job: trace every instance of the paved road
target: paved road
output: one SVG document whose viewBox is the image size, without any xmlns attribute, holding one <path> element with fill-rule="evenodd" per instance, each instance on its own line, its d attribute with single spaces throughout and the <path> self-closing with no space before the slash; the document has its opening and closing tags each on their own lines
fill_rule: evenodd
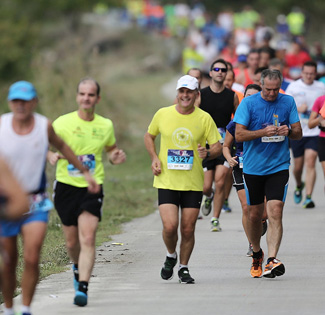
<svg viewBox="0 0 325 315">
<path fill-rule="evenodd" d="M 219 233 L 209 232 L 209 216 L 197 222 L 196 244 L 190 263 L 191 275 L 197 280 L 195 285 L 179 284 L 176 276 L 170 281 L 161 280 L 159 274 L 165 255 L 165 251 L 161 237 L 161 224 L 158 211 L 142 219 L 137 219 L 125 225 L 123 234 L 114 236 L 113 241 L 124 245 L 114 245 L 108 242 L 97 249 L 97 259 L 90 285 L 89 298 L 89 305 L 83 309 L 72 304 L 74 294 L 71 271 L 51 276 L 39 284 L 32 307 L 34 315 L 47 314 L 121 314 L 157 314 L 251 314 L 287 314 L 325 314 L 325 285 L 324 272 L 325 250 L 324 246 L 325 232 L 325 204 L 323 188 L 323 176 L 319 167 L 314 199 L 318 208 L 306 210 L 299 206 L 294 205 L 292 198 L 294 183 L 290 183 L 284 217 L 284 236 L 278 258 L 282 260 L 286 267 L 286 275 L 273 279 L 252 279 L 249 273 L 251 259 L 246 257 L 247 243 L 241 224 L 241 212 L 235 190 L 231 194 L 230 203 L 234 212 L 222 214 L 221 221 L 223 231 Z M 265 237 L 262 244 L 266 250 Z M 16 304 L 21 303 L 18 296 Z"/>
</svg>

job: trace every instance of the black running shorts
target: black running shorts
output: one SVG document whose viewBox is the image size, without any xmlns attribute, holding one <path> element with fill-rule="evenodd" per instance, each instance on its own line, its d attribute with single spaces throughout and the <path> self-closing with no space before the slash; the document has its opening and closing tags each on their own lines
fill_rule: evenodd
<svg viewBox="0 0 325 315">
<path fill-rule="evenodd" d="M 284 170 L 273 174 L 265 175 L 261 176 L 255 175 L 244 174 L 244 181 L 246 193 L 247 203 L 249 205 L 256 205 L 264 203 L 264 197 L 266 196 L 267 201 L 272 200 L 279 200 L 285 202 L 288 187 L 289 175 L 289 170 Z"/>
<path fill-rule="evenodd" d="M 98 194 L 93 194 L 89 193 L 87 188 L 81 188 L 69 185 L 59 182 L 55 181 L 54 186 L 54 204 L 60 218 L 63 224 L 67 226 L 78 226 L 78 218 L 82 211 L 86 211 L 90 213 L 99 218 L 99 221 L 101 221 L 102 209 L 103 201 L 104 197 L 102 187 Z"/>
<path fill-rule="evenodd" d="M 179 207 L 184 208 L 200 208 L 202 199 L 202 191 L 178 191 L 166 189 L 158 189 L 158 203 L 159 205 L 168 203 L 173 204 L 174 204 Z"/>
<path fill-rule="evenodd" d="M 318 140 L 318 154 L 319 160 L 320 162 L 325 161 L 325 137 L 319 137 Z"/>
<path fill-rule="evenodd" d="M 243 170 L 241 167 L 240 169 L 238 165 L 237 166 L 233 168 L 232 172 L 233 180 L 233 187 L 237 188 L 236 189 L 236 191 L 243 190 L 244 188 L 243 171 Z"/>
<path fill-rule="evenodd" d="M 292 151 L 294 158 L 296 158 L 304 156 L 304 153 L 306 149 L 311 149 L 315 151 L 318 151 L 318 136 L 314 136 L 310 137 L 304 137 L 299 140 L 294 140 L 290 139 L 290 143 Z"/>
</svg>

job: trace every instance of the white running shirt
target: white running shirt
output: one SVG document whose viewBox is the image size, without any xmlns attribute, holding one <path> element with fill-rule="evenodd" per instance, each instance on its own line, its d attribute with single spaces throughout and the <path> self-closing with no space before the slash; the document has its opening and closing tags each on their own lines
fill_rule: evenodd
<svg viewBox="0 0 325 315">
<path fill-rule="evenodd" d="M 0 153 L 3 157 L 26 192 L 30 193 L 46 188 L 46 180 L 45 173 L 46 157 L 48 149 L 48 119 L 40 114 L 34 113 L 35 124 L 33 129 L 29 134 L 23 135 L 16 134 L 12 127 L 13 113 L 9 113 L 1 115 L 0 126 Z"/>
<path fill-rule="evenodd" d="M 316 99 L 320 96 L 325 95 L 325 85 L 321 82 L 315 80 L 312 85 L 307 85 L 301 80 L 303 79 L 299 79 L 291 83 L 290 83 L 285 92 L 287 94 L 293 96 L 298 107 L 303 104 L 307 104 L 308 108 L 305 113 L 299 113 L 299 116 L 303 133 L 303 137 L 318 136 L 321 130 L 317 127 L 310 129 L 308 126 L 308 120 L 314 103 Z"/>
</svg>

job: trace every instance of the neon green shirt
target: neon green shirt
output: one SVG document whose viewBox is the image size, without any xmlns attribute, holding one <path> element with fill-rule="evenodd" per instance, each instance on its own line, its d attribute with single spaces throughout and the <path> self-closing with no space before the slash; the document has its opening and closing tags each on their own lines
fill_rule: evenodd
<svg viewBox="0 0 325 315">
<path fill-rule="evenodd" d="M 159 109 L 154 116 L 148 128 L 148 133 L 155 136 L 161 134 L 159 158 L 161 162 L 161 174 L 154 177 L 154 187 L 158 188 L 182 191 L 202 191 L 204 175 L 202 165 L 202 160 L 198 155 L 197 149 L 199 144 L 204 147 L 207 143 L 213 144 L 219 141 L 221 137 L 213 120 L 210 115 L 199 108 L 195 107 L 195 111 L 190 114 L 186 115 L 181 114 L 176 110 L 175 105 Z"/>
<path fill-rule="evenodd" d="M 102 184 L 104 180 L 104 169 L 102 161 L 102 154 L 104 147 L 114 145 L 116 141 L 115 137 L 113 124 L 111 120 L 95 114 L 93 121 L 86 121 L 80 118 L 77 111 L 61 116 L 52 123 L 55 131 L 70 147 L 78 157 L 89 169 L 98 184 Z M 60 159 L 57 164 L 56 175 L 56 180 L 63 183 L 77 187 L 87 187 L 88 185 L 81 173 L 76 169 L 65 159 Z"/>
</svg>

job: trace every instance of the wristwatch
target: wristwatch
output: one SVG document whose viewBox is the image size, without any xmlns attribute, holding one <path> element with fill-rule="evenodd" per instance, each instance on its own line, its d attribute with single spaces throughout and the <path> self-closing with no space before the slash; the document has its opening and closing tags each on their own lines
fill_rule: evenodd
<svg viewBox="0 0 325 315">
<path fill-rule="evenodd" d="M 210 156 L 210 152 L 211 151 L 207 150 L 206 158 L 209 158 Z"/>
</svg>

